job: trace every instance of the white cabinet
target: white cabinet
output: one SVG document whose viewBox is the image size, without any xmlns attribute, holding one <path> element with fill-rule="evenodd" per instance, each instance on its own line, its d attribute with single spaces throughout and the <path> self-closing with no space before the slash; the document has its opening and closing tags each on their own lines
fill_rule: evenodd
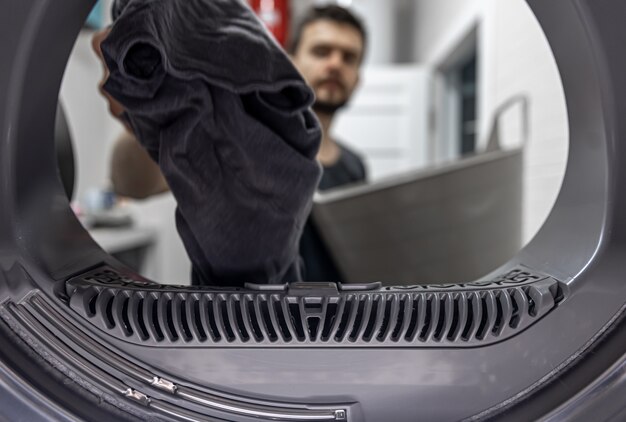
<svg viewBox="0 0 626 422">
<path fill-rule="evenodd" d="M 364 68 L 361 77 L 361 84 L 347 108 L 338 115 L 332 131 L 335 138 L 352 147 L 365 158 L 370 180 L 374 181 L 386 176 L 397 174 L 427 166 L 430 161 L 429 121 L 430 87 L 431 73 L 426 67 L 415 65 L 395 65 L 391 66 L 375 66 Z"/>
</svg>

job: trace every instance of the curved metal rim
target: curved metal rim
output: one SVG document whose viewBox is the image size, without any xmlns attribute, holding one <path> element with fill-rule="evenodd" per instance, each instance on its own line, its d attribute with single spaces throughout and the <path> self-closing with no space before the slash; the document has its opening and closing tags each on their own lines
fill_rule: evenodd
<svg viewBox="0 0 626 422">
<path fill-rule="evenodd" d="M 625 62 L 608 61 L 611 33 L 617 26 L 602 27 L 594 13 L 604 13 L 606 8 L 622 7 L 616 0 L 529 0 L 548 37 L 560 68 L 567 99 L 571 139 L 568 165 L 562 189 L 552 213 L 533 241 L 502 269 L 522 263 L 566 282 L 575 293 L 605 273 L 598 268 L 616 260 L 610 252 L 623 244 L 624 227 L 616 218 L 626 207 L 617 190 L 618 181 L 625 179 L 618 159 L 623 149 L 617 142 L 617 134 L 626 133 L 624 126 L 610 111 L 624 110 L 624 100 L 617 97 L 616 86 L 623 85 Z M 29 267 L 34 278 L 60 280 L 99 263 L 118 265 L 91 240 L 73 216 L 54 172 L 52 137 L 57 94 L 67 57 L 79 26 L 93 2 L 66 0 L 66 8 L 55 7 L 54 0 L 32 2 L 29 6 L 11 5 L 25 25 L 22 34 L 2 33 L 7 47 L 12 40 L 15 45 L 7 49 L 10 67 L 0 69 L 0 98 L 6 98 L 0 125 L 2 135 L 0 175 L 5 182 L 0 185 L 0 230 L 4 235 L 1 246 L 12 253 L 2 256 L 3 267 L 9 267 L 21 262 Z M 529 393 L 518 399 L 519 403 L 530 403 L 539 390 L 534 385 Z M 43 49 L 54 50 L 55 62 L 45 61 Z M 536 401 L 534 412 L 545 412 L 550 404 Z M 17 294 L 33 286 L 14 286 L 6 284 L 9 290 Z M 41 221 L 40 209 L 52 211 L 51 221 Z M 608 335 L 594 339 L 585 352 L 601 341 L 614 338 Z M 41 245 L 63 245 L 51 251 L 42 251 Z M 608 366 L 597 363 L 593 365 L 596 375 Z M 76 25 L 66 25 L 69 10 Z M 561 402 L 568 398 L 561 394 L 550 397 Z M 60 41 L 54 45 L 44 42 L 52 37 Z M 559 375 L 565 374 L 574 367 L 563 367 Z M 42 68 L 47 68 L 46 79 L 39 73 Z M 567 244 L 568 254 L 564 256 L 561 246 Z M 33 118 L 38 118 L 40 124 L 32 125 Z M 577 171 L 582 166 L 587 167 L 584 173 Z M 617 319 L 605 330 L 617 325 Z M 497 410 L 479 417 L 497 414 Z"/>
</svg>

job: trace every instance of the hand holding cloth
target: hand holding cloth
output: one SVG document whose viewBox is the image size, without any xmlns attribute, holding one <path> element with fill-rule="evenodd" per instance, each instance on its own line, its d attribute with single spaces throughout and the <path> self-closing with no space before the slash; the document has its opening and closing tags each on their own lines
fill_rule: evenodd
<svg viewBox="0 0 626 422">
<path fill-rule="evenodd" d="M 101 47 L 110 75 L 103 88 L 125 107 L 124 118 L 162 171 L 177 201 L 176 221 L 178 230 L 192 263 L 194 284 L 236 286 L 246 282 L 273 283 L 299 280 L 298 242 L 320 174 L 320 168 L 315 159 L 321 136 L 319 124 L 310 109 L 314 96 L 286 55 L 243 0 L 117 0 L 113 6 L 114 25 Z"/>
</svg>

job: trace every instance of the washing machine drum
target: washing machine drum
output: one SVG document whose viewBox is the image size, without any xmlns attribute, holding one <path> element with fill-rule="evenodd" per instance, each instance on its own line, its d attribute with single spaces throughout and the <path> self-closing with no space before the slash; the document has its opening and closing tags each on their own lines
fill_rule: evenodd
<svg viewBox="0 0 626 422">
<path fill-rule="evenodd" d="M 559 66 L 567 100 L 570 140 L 569 161 L 561 193 L 549 218 L 531 244 L 492 275 L 468 284 L 404 288 L 306 283 L 287 286 L 250 286 L 237 290 L 159 286 L 127 270 L 98 247 L 75 219 L 57 173 L 53 138 L 57 97 L 64 67 L 77 34 L 93 2 L 82 0 L 3 0 L 0 18 L 0 357 L 0 420 L 85 420 L 362 421 L 444 421 L 501 418 L 505 420 L 626 420 L 626 339 L 624 323 L 626 296 L 626 97 L 626 3 L 620 0 L 535 0 L 529 1 L 547 36 Z"/>
</svg>

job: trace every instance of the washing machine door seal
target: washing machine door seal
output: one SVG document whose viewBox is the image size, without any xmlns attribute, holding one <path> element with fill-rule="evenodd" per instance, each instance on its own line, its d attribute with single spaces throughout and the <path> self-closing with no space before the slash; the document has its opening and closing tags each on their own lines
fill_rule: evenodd
<svg viewBox="0 0 626 422">
<path fill-rule="evenodd" d="M 626 294 L 624 249 L 626 198 L 619 190 L 626 180 L 626 118 L 626 56 L 622 54 L 626 31 L 620 19 L 626 14 L 626 4 L 617 0 L 529 0 L 550 44 L 560 71 L 567 102 L 570 145 L 566 175 L 556 205 L 539 233 L 520 253 L 495 272 L 473 283 L 409 288 L 383 288 L 378 285 L 297 284 L 289 286 L 251 286 L 236 290 L 159 287 L 128 270 L 98 247 L 74 217 L 57 174 L 53 139 L 56 105 L 63 71 L 77 34 L 93 2 L 73 0 L 24 0 L 5 4 L 0 25 L 0 209 L 0 416 L 11 419 L 46 420 L 166 419 L 179 420 L 475 420 L 501 417 L 510 420 L 540 419 L 615 420 L 626 416 L 623 402 L 626 343 L 624 325 Z"/>
</svg>

